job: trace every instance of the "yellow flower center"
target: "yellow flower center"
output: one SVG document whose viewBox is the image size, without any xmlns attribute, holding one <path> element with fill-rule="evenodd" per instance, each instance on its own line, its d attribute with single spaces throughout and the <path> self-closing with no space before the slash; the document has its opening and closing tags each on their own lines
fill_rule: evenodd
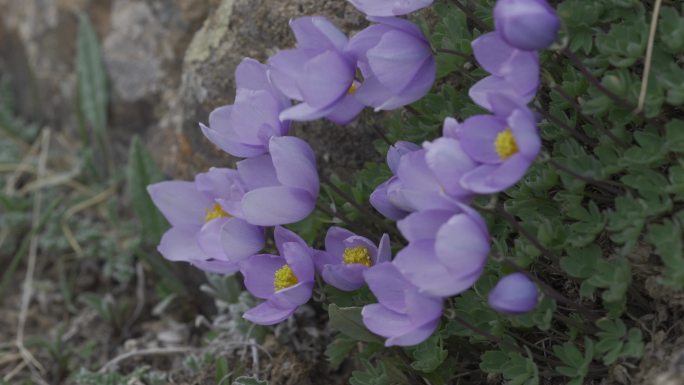
<svg viewBox="0 0 684 385">
<path fill-rule="evenodd" d="M 274 287 L 275 291 L 277 291 L 288 288 L 295 285 L 299 282 L 297 277 L 294 274 L 290 266 L 289 265 L 285 265 L 277 270 L 274 275 Z"/>
<path fill-rule="evenodd" d="M 205 223 L 206 222 L 208 222 L 212 220 L 224 217 L 230 217 L 230 214 L 226 213 L 218 203 L 214 203 L 211 208 L 206 209 Z"/>
<path fill-rule="evenodd" d="M 346 248 L 343 254 L 343 260 L 345 264 L 361 264 L 370 267 L 372 263 L 368 249 L 362 246 L 357 246 L 359 247 Z"/>
<path fill-rule="evenodd" d="M 353 81 L 349 88 L 347 92 L 348 95 L 353 95 L 357 90 L 358 86 L 356 81 Z"/>
<path fill-rule="evenodd" d="M 510 128 L 506 128 L 505 130 L 498 134 L 495 140 L 495 150 L 502 160 L 504 160 L 517 153 L 518 151 L 518 147 L 512 132 Z"/>
</svg>

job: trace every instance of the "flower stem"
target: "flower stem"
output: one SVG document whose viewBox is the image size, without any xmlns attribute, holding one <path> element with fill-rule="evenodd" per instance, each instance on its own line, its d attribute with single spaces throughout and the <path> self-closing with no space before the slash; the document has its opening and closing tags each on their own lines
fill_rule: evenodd
<svg viewBox="0 0 684 385">
<path fill-rule="evenodd" d="M 434 48 L 434 51 L 438 53 L 444 53 L 461 57 L 469 61 L 474 61 L 474 57 L 471 55 L 464 52 L 459 51 L 451 49 L 443 48 Z"/>
<path fill-rule="evenodd" d="M 485 23 L 476 15 L 473 12 L 470 8 L 463 4 L 458 0 L 453 0 L 454 5 L 460 9 L 475 25 L 482 33 L 490 29 L 489 28 L 486 23 Z"/>
<path fill-rule="evenodd" d="M 554 160 L 549 158 L 547 161 L 551 165 L 561 171 L 585 182 L 591 184 L 604 191 L 617 196 L 623 195 L 623 191 L 617 188 L 613 187 L 614 186 L 629 189 L 621 184 L 613 182 L 607 181 L 599 181 L 582 175 L 570 169 Z"/>
</svg>

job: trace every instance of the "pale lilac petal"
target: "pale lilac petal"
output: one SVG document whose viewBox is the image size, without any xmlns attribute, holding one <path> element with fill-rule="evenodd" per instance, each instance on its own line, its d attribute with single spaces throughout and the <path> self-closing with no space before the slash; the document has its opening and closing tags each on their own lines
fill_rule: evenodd
<svg viewBox="0 0 684 385">
<path fill-rule="evenodd" d="M 386 347 L 395 346 L 411 346 L 419 344 L 431 336 L 439 324 L 439 319 L 438 319 L 417 327 L 404 334 L 389 338 L 385 343 Z"/>
<path fill-rule="evenodd" d="M 402 187 L 424 191 L 438 191 L 441 187 L 435 176 L 428 166 L 425 157 L 425 150 L 420 150 L 411 152 L 406 154 L 401 158 L 397 172 L 397 176 L 401 182 Z"/>
<path fill-rule="evenodd" d="M 196 174 L 195 181 L 197 190 L 205 194 L 208 199 L 225 198 L 230 197 L 229 191 L 234 189 L 235 184 L 241 184 L 237 171 L 233 169 L 211 167 L 208 172 Z"/>
<path fill-rule="evenodd" d="M 414 327 L 408 316 L 393 311 L 380 304 L 371 304 L 363 307 L 362 312 L 362 318 L 365 326 L 372 332 L 376 334 L 387 338 L 408 333 L 412 331 Z"/>
<path fill-rule="evenodd" d="M 297 307 L 282 309 L 277 307 L 267 301 L 251 309 L 244 313 L 243 317 L 251 322 L 261 325 L 271 325 L 276 324 L 290 317 L 295 311 Z"/>
<path fill-rule="evenodd" d="M 282 254 L 284 253 L 284 244 L 290 242 L 297 243 L 305 247 L 309 247 L 308 246 L 305 241 L 298 235 L 294 232 L 284 227 L 280 226 L 276 226 L 274 229 L 274 239 L 276 246 L 277 250 Z"/>
<path fill-rule="evenodd" d="M 410 35 L 424 39 L 425 38 L 420 28 L 414 23 L 408 20 L 403 18 L 391 17 L 378 17 L 369 15 L 368 20 L 375 23 L 378 23 L 384 26 L 403 31 Z"/>
<path fill-rule="evenodd" d="M 369 16 L 398 16 L 407 14 L 419 10 L 432 4 L 433 0 L 349 0 L 357 9 Z"/>
<path fill-rule="evenodd" d="M 320 273 L 324 267 L 324 266 L 329 265 L 336 265 L 342 263 L 341 258 L 330 253 L 325 251 L 319 250 L 313 250 L 313 259 L 316 270 Z"/>
<path fill-rule="evenodd" d="M 344 51 L 356 57 L 360 69 L 365 78 L 370 73 L 370 69 L 368 64 L 367 53 L 371 48 L 378 44 L 383 34 L 392 29 L 391 28 L 380 24 L 373 24 L 353 36 L 346 47 Z"/>
<path fill-rule="evenodd" d="M 280 51 L 268 59 L 269 69 L 268 75 L 274 86 L 288 97 L 292 99 L 303 100 L 303 97 L 298 88 L 296 82 L 302 71 L 306 63 L 314 57 L 320 54 L 320 50 L 302 49 L 289 49 Z"/>
<path fill-rule="evenodd" d="M 223 246 L 221 242 L 221 227 L 229 220 L 226 218 L 217 218 L 208 222 L 201 228 L 196 237 L 198 245 L 209 258 L 220 260 L 229 260 L 229 259 L 224 252 Z"/>
<path fill-rule="evenodd" d="M 212 273 L 225 275 L 234 273 L 240 270 L 239 264 L 234 262 L 219 260 L 208 260 L 206 261 L 194 260 L 190 261 L 191 265 L 201 270 Z"/>
<path fill-rule="evenodd" d="M 535 159 L 539 153 L 542 144 L 536 126 L 536 122 L 533 115 L 529 110 L 517 109 L 511 114 L 507 120 L 509 126 L 514 136 L 520 154 L 529 159 Z"/>
<path fill-rule="evenodd" d="M 244 196 L 242 204 L 244 217 L 246 221 L 252 224 L 262 226 L 271 226 L 294 223 L 306 218 L 315 208 L 316 197 L 311 196 L 306 190 L 284 186 L 276 186 L 274 187 L 265 187 L 250 191 Z"/>
<path fill-rule="evenodd" d="M 264 299 L 269 298 L 274 292 L 274 286 L 275 272 L 284 266 L 286 262 L 283 257 L 267 254 L 258 254 L 246 259 L 242 264 L 240 270 L 244 277 L 244 282 L 245 286 L 250 293 L 256 297 Z"/>
<path fill-rule="evenodd" d="M 411 290 L 406 292 L 405 299 L 407 311 L 406 313 L 415 325 L 423 325 L 439 319 L 441 317 L 443 309 L 443 300 L 441 297 L 437 297 L 420 293 L 416 290 Z"/>
<path fill-rule="evenodd" d="M 418 150 L 422 147 L 414 143 L 405 141 L 399 141 L 392 145 L 389 149 L 387 155 L 387 163 L 393 174 L 396 174 L 401 158 L 406 154 Z"/>
<path fill-rule="evenodd" d="M 315 157 L 311 147 L 304 141 L 295 137 L 288 136 L 284 137 L 273 137 L 268 145 L 279 182 L 285 186 L 304 189 L 308 191 L 312 196 L 317 196 L 319 189 L 319 180 L 316 168 Z"/>
<path fill-rule="evenodd" d="M 422 39 L 417 38 L 402 31 L 396 30 L 392 30 L 385 33 L 377 44 L 367 52 L 368 63 L 377 79 L 394 94 L 402 92 L 409 84 L 421 69 L 427 60 L 432 60 L 432 54 L 428 44 Z"/>
<path fill-rule="evenodd" d="M 491 95 L 499 95 L 518 100 L 522 103 L 528 103 L 533 100 L 536 94 L 536 86 L 523 90 L 516 89 L 515 85 L 511 83 L 509 79 L 504 78 L 491 75 L 479 81 L 469 89 L 468 95 L 478 105 L 490 111 L 494 110 L 490 101 Z"/>
<path fill-rule="evenodd" d="M 322 267 L 321 275 L 325 282 L 332 286 L 344 291 L 353 291 L 358 289 L 365 284 L 364 283 L 363 271 L 367 269 L 366 265 L 356 264 L 348 265 L 343 263 L 341 264 L 329 264 Z"/>
<path fill-rule="evenodd" d="M 281 107 L 278 101 L 269 92 L 261 90 L 239 90 L 232 110 L 231 121 L 232 128 L 241 143 L 248 145 L 266 145 L 263 139 L 268 139 L 268 134 L 273 135 L 281 132 L 279 115 L 281 111 Z"/>
<path fill-rule="evenodd" d="M 405 299 L 405 295 L 407 291 L 412 291 L 416 289 L 412 284 L 410 284 L 393 263 L 385 262 L 371 267 L 363 271 L 364 278 L 370 289 L 378 300 L 382 304 L 395 312 L 401 313 L 405 313 L 407 309 Z"/>
<path fill-rule="evenodd" d="M 490 241 L 488 233 L 483 233 L 479 225 L 468 216 L 464 214 L 456 214 L 445 224 L 440 228 L 436 235 L 435 246 L 435 252 L 439 260 L 450 270 L 459 276 L 468 275 L 476 271 L 480 271 L 484 265 L 490 250 Z"/>
<path fill-rule="evenodd" d="M 324 108 L 320 108 L 314 107 L 306 103 L 300 103 L 281 112 L 279 116 L 281 121 L 289 120 L 298 121 L 309 121 L 318 119 L 332 113 L 335 109 L 337 105 L 332 104 Z"/>
<path fill-rule="evenodd" d="M 375 76 L 367 77 L 355 95 L 358 100 L 370 106 L 374 107 L 376 111 L 385 110 L 393 110 L 412 103 L 422 98 L 431 88 L 435 78 L 436 68 L 434 61 L 430 60 L 425 62 L 412 80 L 411 85 L 398 94 L 394 94 L 379 81 Z"/>
<path fill-rule="evenodd" d="M 491 32 L 480 36 L 472 41 L 471 45 L 473 49 L 473 53 L 478 63 L 483 69 L 491 74 L 498 76 L 509 75 L 504 68 L 506 64 L 514 54 L 516 49 L 503 41 L 499 35 L 495 32 Z"/>
<path fill-rule="evenodd" d="M 308 61 L 300 71 L 302 73 L 296 82 L 304 101 L 313 108 L 324 108 L 340 100 L 348 91 L 354 79 L 354 66 L 349 63 L 346 58 L 334 51 L 327 51 Z"/>
<path fill-rule="evenodd" d="M 222 226 L 220 230 L 220 240 L 223 252 L 232 261 L 238 262 L 243 260 L 260 251 L 265 246 L 264 229 L 257 226 L 251 225 L 241 219 L 235 218 L 229 218 Z"/>
<path fill-rule="evenodd" d="M 335 226 L 331 226 L 328 230 L 326 234 L 325 241 L 325 247 L 326 251 L 337 258 L 341 258 L 346 248 L 344 241 L 346 239 L 356 235 L 352 232 L 343 228 Z"/>
<path fill-rule="evenodd" d="M 443 133 L 442 133 L 444 137 L 454 139 L 458 139 L 460 135 L 461 127 L 460 123 L 456 119 L 451 117 L 447 117 L 444 122 L 443 129 Z"/>
<path fill-rule="evenodd" d="M 153 202 L 172 226 L 183 225 L 203 225 L 207 209 L 211 208 L 213 202 L 202 193 L 198 191 L 194 182 L 184 181 L 166 181 L 147 186 L 147 190 Z"/>
<path fill-rule="evenodd" d="M 398 253 L 393 262 L 393 263 L 406 278 L 421 291 L 439 297 L 448 297 L 459 293 L 470 287 L 470 282 L 463 282 L 455 277 L 453 272 L 449 271 L 439 260 L 435 254 L 433 240 L 420 240 L 422 241 L 412 242 Z"/>
<path fill-rule="evenodd" d="M 466 174 L 461 178 L 461 185 L 465 188 L 476 193 L 483 194 L 490 194 L 502 191 L 514 185 L 524 176 L 532 161 L 526 158 L 521 154 L 516 154 L 505 160 L 506 161 L 498 165 L 482 165 Z"/>
<path fill-rule="evenodd" d="M 243 181 L 247 189 L 251 190 L 264 187 L 275 186 L 281 184 L 278 180 L 271 156 L 268 153 L 260 156 L 250 158 L 237 162 L 237 170 L 241 180 Z"/>
<path fill-rule="evenodd" d="M 540 50 L 546 48 L 554 42 L 560 26 L 560 21 L 554 9 L 544 0 L 502 0 L 497 2 L 494 11 L 495 26 L 498 34 L 511 45 L 523 50 Z"/>
<path fill-rule="evenodd" d="M 383 183 L 377 187 L 370 196 L 370 204 L 379 212 L 386 217 L 393 220 L 398 220 L 406 216 L 408 212 L 403 210 L 396 206 L 389 200 L 388 195 L 387 187 L 392 179 L 396 180 L 396 177 L 393 178 Z"/>
<path fill-rule="evenodd" d="M 392 257 L 392 253 L 389 235 L 387 234 L 383 234 L 379 243 L 378 248 L 377 257 L 373 264 L 377 264 L 390 261 Z"/>
<path fill-rule="evenodd" d="M 266 148 L 261 145 L 248 145 L 234 141 L 235 137 L 234 133 L 224 132 L 212 129 L 201 123 L 200 122 L 200 127 L 205 137 L 217 146 L 222 150 L 236 157 L 252 157 L 260 155 L 266 152 Z"/>
<path fill-rule="evenodd" d="M 513 273 L 501 279 L 488 295 L 488 302 L 491 307 L 497 311 L 507 314 L 523 314 L 532 311 L 537 306 L 539 294 L 537 287 L 531 280 L 521 273 Z"/>
<path fill-rule="evenodd" d="M 472 196 L 471 192 L 462 188 L 459 182 L 462 175 L 476 167 L 477 165 L 463 150 L 459 142 L 455 139 L 443 138 L 439 138 L 432 142 L 426 142 L 423 147 L 426 149 L 425 158 L 427 164 L 441 184 L 447 194 L 460 200 L 467 199 Z"/>
<path fill-rule="evenodd" d="M 297 242 L 287 242 L 283 244 L 283 251 L 282 255 L 300 282 L 312 282 L 314 279 L 315 270 L 312 256 L 312 252 L 310 248 Z"/>
<path fill-rule="evenodd" d="M 201 249 L 197 241 L 197 234 L 200 230 L 201 226 L 187 225 L 179 225 L 171 228 L 164 234 L 157 249 L 161 253 L 163 257 L 171 261 L 182 261 L 205 260 L 209 258 Z"/>
<path fill-rule="evenodd" d="M 268 67 L 256 60 L 251 58 L 244 58 L 236 68 L 235 75 L 236 85 L 236 89 L 265 90 L 271 91 L 272 87 L 268 79 L 267 72 Z"/>
<path fill-rule="evenodd" d="M 471 158 L 478 162 L 495 164 L 501 162 L 501 158 L 497 153 L 495 149 L 495 141 L 499 134 L 504 131 L 506 127 L 504 122 L 493 116 L 487 115 L 477 115 L 469 118 L 461 125 L 460 136 L 461 147 Z"/>
<path fill-rule="evenodd" d="M 297 42 L 297 46 L 301 48 L 343 50 L 347 42 L 347 38 L 337 27 L 324 17 L 320 16 L 308 16 L 291 20 L 289 24 L 295 35 Z"/>
<path fill-rule="evenodd" d="M 364 103 L 359 102 L 354 95 L 346 95 L 336 103 L 334 108 L 332 111 L 325 115 L 325 118 L 337 124 L 344 125 L 349 123 L 355 119 L 365 107 Z"/>
<path fill-rule="evenodd" d="M 275 292 L 268 300 L 275 306 L 282 308 L 295 308 L 306 303 L 312 297 L 314 283 L 312 280 L 308 282 L 300 282 L 293 286 Z"/>
<path fill-rule="evenodd" d="M 423 210 L 411 214 L 396 223 L 402 235 L 410 242 L 422 240 L 436 239 L 437 230 L 444 224 L 456 213 L 450 210 Z"/>
</svg>

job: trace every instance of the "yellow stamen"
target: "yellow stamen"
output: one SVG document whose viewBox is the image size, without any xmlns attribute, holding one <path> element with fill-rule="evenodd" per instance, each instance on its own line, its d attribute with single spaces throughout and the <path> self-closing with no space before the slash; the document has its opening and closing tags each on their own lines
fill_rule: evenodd
<svg viewBox="0 0 684 385">
<path fill-rule="evenodd" d="M 230 217 L 231 215 L 225 212 L 222 208 L 218 203 L 214 203 L 211 208 L 206 209 L 205 223 L 206 222 L 208 222 L 212 220 L 224 217 Z"/>
<path fill-rule="evenodd" d="M 274 287 L 275 291 L 277 291 L 288 288 L 295 285 L 299 282 L 297 277 L 294 274 L 290 266 L 289 265 L 285 265 L 277 270 L 274 275 Z"/>
<path fill-rule="evenodd" d="M 356 81 L 353 81 L 349 88 L 347 92 L 348 95 L 353 95 L 357 90 L 358 86 Z"/>
<path fill-rule="evenodd" d="M 505 130 L 499 133 L 495 140 L 495 150 L 502 160 L 504 160 L 517 153 L 518 151 L 518 147 L 513 134 L 510 128 L 506 128 Z"/>
<path fill-rule="evenodd" d="M 361 264 L 370 267 L 372 263 L 369 252 L 367 248 L 362 246 L 358 246 L 351 248 L 346 248 L 343 254 L 343 260 L 345 264 Z"/>
</svg>

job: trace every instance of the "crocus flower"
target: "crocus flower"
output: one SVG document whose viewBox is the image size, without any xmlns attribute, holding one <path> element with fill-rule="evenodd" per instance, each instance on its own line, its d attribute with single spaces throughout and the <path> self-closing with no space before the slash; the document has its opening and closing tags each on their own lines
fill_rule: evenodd
<svg viewBox="0 0 684 385">
<path fill-rule="evenodd" d="M 387 218 L 397 220 L 402 218 L 410 213 L 396 206 L 389 200 L 388 193 L 389 186 L 398 181 L 395 175 L 388 180 L 378 186 L 370 196 L 370 202 L 373 207 Z M 419 150 L 420 146 L 411 142 L 399 141 L 390 147 L 387 154 L 387 163 L 393 174 L 396 175 L 397 170 L 401 157 L 410 152 Z"/>
<path fill-rule="evenodd" d="M 482 68 L 492 74 L 473 85 L 469 91 L 469 95 L 473 101 L 482 107 L 491 111 L 490 95 L 495 94 L 503 95 L 527 105 L 534 97 L 539 84 L 539 68 L 538 53 L 529 51 L 524 51 L 511 47 L 497 33 L 493 32 L 479 37 L 472 42 L 472 46 L 475 58 Z"/>
<path fill-rule="evenodd" d="M 410 13 L 426 7 L 432 4 L 433 0 L 349 0 L 352 5 L 353 5 L 362 12 L 369 16 L 398 16 Z"/>
<path fill-rule="evenodd" d="M 266 299 L 264 302 L 244 313 L 243 317 L 252 322 L 263 325 L 271 325 L 282 321 L 289 317 L 298 307 L 306 303 L 311 296 L 314 284 L 314 275 L 313 252 L 300 237 L 290 231 L 278 226 L 274 231 L 275 242 L 280 255 L 260 254 L 251 257 L 243 262 L 240 269 L 244 277 L 244 283 L 248 291 L 257 298 Z"/>
<path fill-rule="evenodd" d="M 539 293 L 535 284 L 522 273 L 513 273 L 501 279 L 489 294 L 488 299 L 489 305 L 498 312 L 515 315 L 522 314 L 532 311 L 537 306 Z"/>
<path fill-rule="evenodd" d="M 235 170 L 212 168 L 206 173 L 198 174 L 194 182 L 184 181 L 167 181 L 148 186 L 148 191 L 154 203 L 172 226 L 164 235 L 158 247 L 159 252 L 168 260 L 188 262 L 205 271 L 221 273 L 237 272 L 239 262 L 261 250 L 264 245 L 264 229 L 248 223 L 241 218 L 241 212 L 231 209 L 236 206 L 230 203 L 240 198 L 241 182 Z"/>
<path fill-rule="evenodd" d="M 476 193 L 487 194 L 502 191 L 518 182 L 524 175 L 531 164 L 537 156 L 541 148 L 541 140 L 537 131 L 535 115 L 525 106 L 517 104 L 507 98 L 493 95 L 490 99 L 495 115 L 479 115 L 468 118 L 460 126 L 457 131 L 463 150 L 473 159 L 481 164 L 476 168 L 464 174 L 460 181 L 461 186 Z"/>
<path fill-rule="evenodd" d="M 429 43 L 418 27 L 413 23 L 407 20 L 389 17 L 368 17 L 370 21 L 377 23 L 358 33 L 350 40 L 348 50 L 358 58 L 358 65 L 364 78 L 355 95 L 359 101 L 378 110 L 392 110 L 411 103 L 421 98 L 431 89 L 436 73 L 436 65 Z"/>
<path fill-rule="evenodd" d="M 237 163 L 237 169 L 247 191 L 242 198 L 240 204 L 245 220 L 251 224 L 263 226 L 272 226 L 297 222 L 305 218 L 314 210 L 319 191 L 319 182 L 314 154 L 310 146 L 303 140 L 289 136 L 283 137 L 271 137 L 269 144 L 269 153 L 259 156 L 243 160 Z"/>
<path fill-rule="evenodd" d="M 545 0 L 498 0 L 494 9 L 494 16 L 496 32 L 510 45 L 521 50 L 541 50 L 548 47 L 555 41 L 560 25 L 560 20 L 555 11 Z"/>
<path fill-rule="evenodd" d="M 268 151 L 268 140 L 273 136 L 282 136 L 287 134 L 290 126 L 290 121 L 281 122 L 279 118 L 280 112 L 291 106 L 289 100 L 271 84 L 267 76 L 267 67 L 254 59 L 246 58 L 238 65 L 235 73 L 236 85 L 236 96 L 234 104 L 220 107 L 214 110 L 209 117 L 209 126 L 200 123 L 200 127 L 207 138 L 223 150 L 236 157 L 250 157 L 260 155 Z"/>
<path fill-rule="evenodd" d="M 455 213 L 449 210 L 426 210 L 415 212 L 398 222 L 398 226 L 404 237 L 409 241 L 408 245 L 398 253 L 393 263 L 404 276 L 422 292 L 441 297 L 449 297 L 460 293 L 471 287 L 480 277 L 490 250 L 490 237 L 485 223 L 478 213 L 466 205 L 459 204 L 460 212 Z"/>
<path fill-rule="evenodd" d="M 274 85 L 288 97 L 303 102 L 281 112 L 280 120 L 308 121 L 324 117 L 342 125 L 353 120 L 364 107 L 354 96 L 358 83 L 355 79 L 356 65 L 354 56 L 344 51 L 348 43 L 348 38 L 324 17 L 314 16 L 298 18 L 291 21 L 290 26 L 294 33 L 297 41 L 297 48 L 280 51 L 268 60 L 270 67 L 269 74 Z"/>
<path fill-rule="evenodd" d="M 442 311 L 442 298 L 437 297 L 422 293 L 403 276 L 392 263 L 386 262 L 372 267 L 364 271 L 363 274 L 369 287 L 378 300 L 378 303 L 364 306 L 362 312 L 363 322 L 370 331 L 386 338 L 385 346 L 409 346 L 418 344 L 428 338 L 438 326 Z"/>
<path fill-rule="evenodd" d="M 391 251 L 388 234 L 383 235 L 378 246 L 366 238 L 357 235 L 345 229 L 333 226 L 329 228 L 325 240 L 325 251 L 321 251 L 316 254 L 314 261 L 317 268 L 325 282 L 341 290 L 348 291 L 353 291 L 364 285 L 363 271 L 370 267 L 383 262 L 391 261 Z"/>
</svg>

